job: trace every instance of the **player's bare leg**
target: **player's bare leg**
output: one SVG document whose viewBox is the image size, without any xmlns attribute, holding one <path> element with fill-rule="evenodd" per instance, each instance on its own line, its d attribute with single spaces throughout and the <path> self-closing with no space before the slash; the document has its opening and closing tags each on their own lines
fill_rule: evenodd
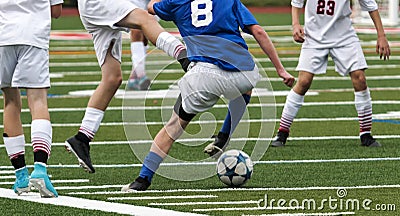
<svg viewBox="0 0 400 216">
<path fill-rule="evenodd" d="M 314 76 L 314 74 L 304 71 L 300 71 L 299 73 L 297 82 L 293 88 L 289 93 L 286 99 L 280 122 L 280 126 L 276 138 L 272 141 L 271 146 L 276 147 L 281 147 L 285 146 L 286 141 L 289 135 L 290 128 L 293 121 L 296 116 L 298 111 L 301 107 L 304 101 L 304 96 L 310 87 Z"/>
<path fill-rule="evenodd" d="M 34 187 L 38 189 L 42 197 L 49 198 L 58 196 L 58 194 L 54 188 L 48 176 L 47 171 L 47 161 L 51 152 L 52 134 L 52 128 L 50 120 L 50 116 L 48 111 L 47 94 L 48 91 L 47 88 L 42 88 L 38 89 L 27 89 L 28 106 L 29 106 L 32 117 L 31 130 L 31 138 L 34 154 L 34 171 L 31 173 L 30 182 Z"/>
<path fill-rule="evenodd" d="M 355 92 L 354 91 L 355 97 L 355 106 L 358 114 L 360 129 L 360 137 L 362 146 L 373 147 L 379 147 L 382 145 L 374 139 L 371 134 L 372 124 L 372 103 L 370 93 L 367 84 L 364 70 L 357 70 L 349 74 L 351 78 Z"/>
<path fill-rule="evenodd" d="M 101 66 L 102 76 L 100 83 L 89 100 L 87 109 L 82 124 L 87 125 L 88 128 L 81 126 L 80 130 L 77 135 L 70 138 L 66 141 L 66 148 L 70 151 L 77 157 L 80 165 L 89 173 L 94 173 L 95 171 L 91 161 L 89 143 L 98 129 L 106 108 L 120 86 L 122 82 L 122 73 L 119 61 L 112 56 L 111 52 L 113 44 L 112 42 L 109 48 L 103 65 Z"/>
<path fill-rule="evenodd" d="M 186 49 L 180 41 L 170 34 L 166 32 L 154 18 L 147 11 L 139 9 L 135 9 L 119 22 L 116 25 L 133 29 L 137 28 L 141 29 L 146 38 L 152 43 L 165 52 L 170 56 L 178 60 L 182 67 L 184 71 L 187 71 L 187 68 L 190 62 L 186 59 Z"/>
<path fill-rule="evenodd" d="M 152 178 L 155 172 L 158 168 L 163 159 L 167 156 L 169 151 L 171 148 L 173 143 L 181 136 L 189 122 L 184 120 L 180 118 L 176 112 L 173 112 L 171 117 L 167 124 L 160 130 L 154 139 L 149 153 L 144 160 L 143 165 L 138 178 L 136 178 L 134 182 L 123 187 L 121 190 L 126 192 L 135 191 L 142 191 L 147 190 L 151 183 Z"/>
<path fill-rule="evenodd" d="M 3 136 L 4 143 L 9 157 L 12 164 L 15 170 L 16 180 L 13 186 L 13 191 L 19 195 L 22 193 L 30 191 L 29 182 L 29 175 L 25 160 L 25 140 L 21 121 L 20 116 L 22 106 L 19 89 L 15 88 L 3 88 L 4 103 L 3 122 L 4 127 Z"/>
</svg>

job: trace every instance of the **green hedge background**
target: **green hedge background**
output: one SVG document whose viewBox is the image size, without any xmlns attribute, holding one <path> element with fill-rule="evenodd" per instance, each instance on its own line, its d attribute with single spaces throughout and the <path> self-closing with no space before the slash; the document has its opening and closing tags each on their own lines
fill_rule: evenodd
<svg viewBox="0 0 400 216">
<path fill-rule="evenodd" d="M 247 6 L 290 6 L 290 4 L 291 0 L 240 0 Z M 64 6 L 67 7 L 76 7 L 77 5 L 77 0 L 64 0 Z"/>
</svg>

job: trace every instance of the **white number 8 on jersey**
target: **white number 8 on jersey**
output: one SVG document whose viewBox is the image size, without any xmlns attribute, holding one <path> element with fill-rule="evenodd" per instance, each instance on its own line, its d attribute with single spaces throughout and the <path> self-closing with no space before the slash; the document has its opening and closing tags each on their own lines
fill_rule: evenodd
<svg viewBox="0 0 400 216">
<path fill-rule="evenodd" d="M 191 12 L 192 24 L 196 27 L 200 27 L 209 25 L 212 21 L 213 20 L 212 13 L 212 0 L 194 0 L 191 4 Z"/>
</svg>

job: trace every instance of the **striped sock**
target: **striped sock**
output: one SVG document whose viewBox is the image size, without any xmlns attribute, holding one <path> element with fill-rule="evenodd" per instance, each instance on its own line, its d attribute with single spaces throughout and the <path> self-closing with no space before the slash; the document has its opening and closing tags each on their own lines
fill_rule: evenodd
<svg viewBox="0 0 400 216">
<path fill-rule="evenodd" d="M 25 167 L 25 165 L 26 167 L 24 153 L 25 155 L 25 139 L 23 134 L 15 137 L 9 137 L 5 132 L 3 135 L 3 139 L 6 150 L 10 160 L 12 164 L 15 169 L 19 169 Z"/>
<path fill-rule="evenodd" d="M 355 92 L 355 105 L 358 115 L 360 130 L 360 136 L 366 133 L 370 133 L 372 128 L 372 103 L 369 90 L 367 87 L 367 89 L 363 91 Z"/>
<path fill-rule="evenodd" d="M 281 118 L 280 123 L 279 131 L 288 132 L 290 131 L 291 124 L 292 124 L 294 119 L 296 116 L 298 111 L 301 107 L 304 102 L 304 95 L 300 95 L 293 91 L 293 88 L 289 93 L 286 100 L 282 114 Z"/>
<path fill-rule="evenodd" d="M 161 49 L 162 50 L 168 54 L 170 56 L 176 59 L 177 59 L 181 51 L 182 51 L 186 49 L 184 45 L 176 38 L 170 34 L 166 32 L 162 32 L 158 37 L 156 43 L 157 48 Z"/>
<path fill-rule="evenodd" d="M 88 137 L 89 140 L 92 140 L 99 127 L 104 115 L 104 111 L 95 108 L 89 107 L 87 107 L 84 118 L 83 118 L 81 126 L 79 130 L 81 133 Z"/>
<path fill-rule="evenodd" d="M 34 154 L 34 158 L 35 162 L 38 162 L 47 163 L 47 160 L 51 153 L 52 135 L 52 128 L 51 123 L 49 120 L 43 119 L 36 119 L 32 121 L 31 128 L 31 140 Z"/>
</svg>

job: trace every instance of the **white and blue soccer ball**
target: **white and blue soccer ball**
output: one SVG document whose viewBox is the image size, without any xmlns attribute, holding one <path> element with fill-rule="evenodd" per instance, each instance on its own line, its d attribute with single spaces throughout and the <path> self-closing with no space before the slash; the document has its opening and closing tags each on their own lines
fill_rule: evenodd
<svg viewBox="0 0 400 216">
<path fill-rule="evenodd" d="M 245 152 L 238 150 L 229 150 L 222 154 L 219 158 L 217 164 L 217 174 L 219 179 L 224 183 L 229 186 L 234 187 L 238 187 L 243 185 L 251 178 L 253 171 L 253 164 L 249 156 Z"/>
</svg>

